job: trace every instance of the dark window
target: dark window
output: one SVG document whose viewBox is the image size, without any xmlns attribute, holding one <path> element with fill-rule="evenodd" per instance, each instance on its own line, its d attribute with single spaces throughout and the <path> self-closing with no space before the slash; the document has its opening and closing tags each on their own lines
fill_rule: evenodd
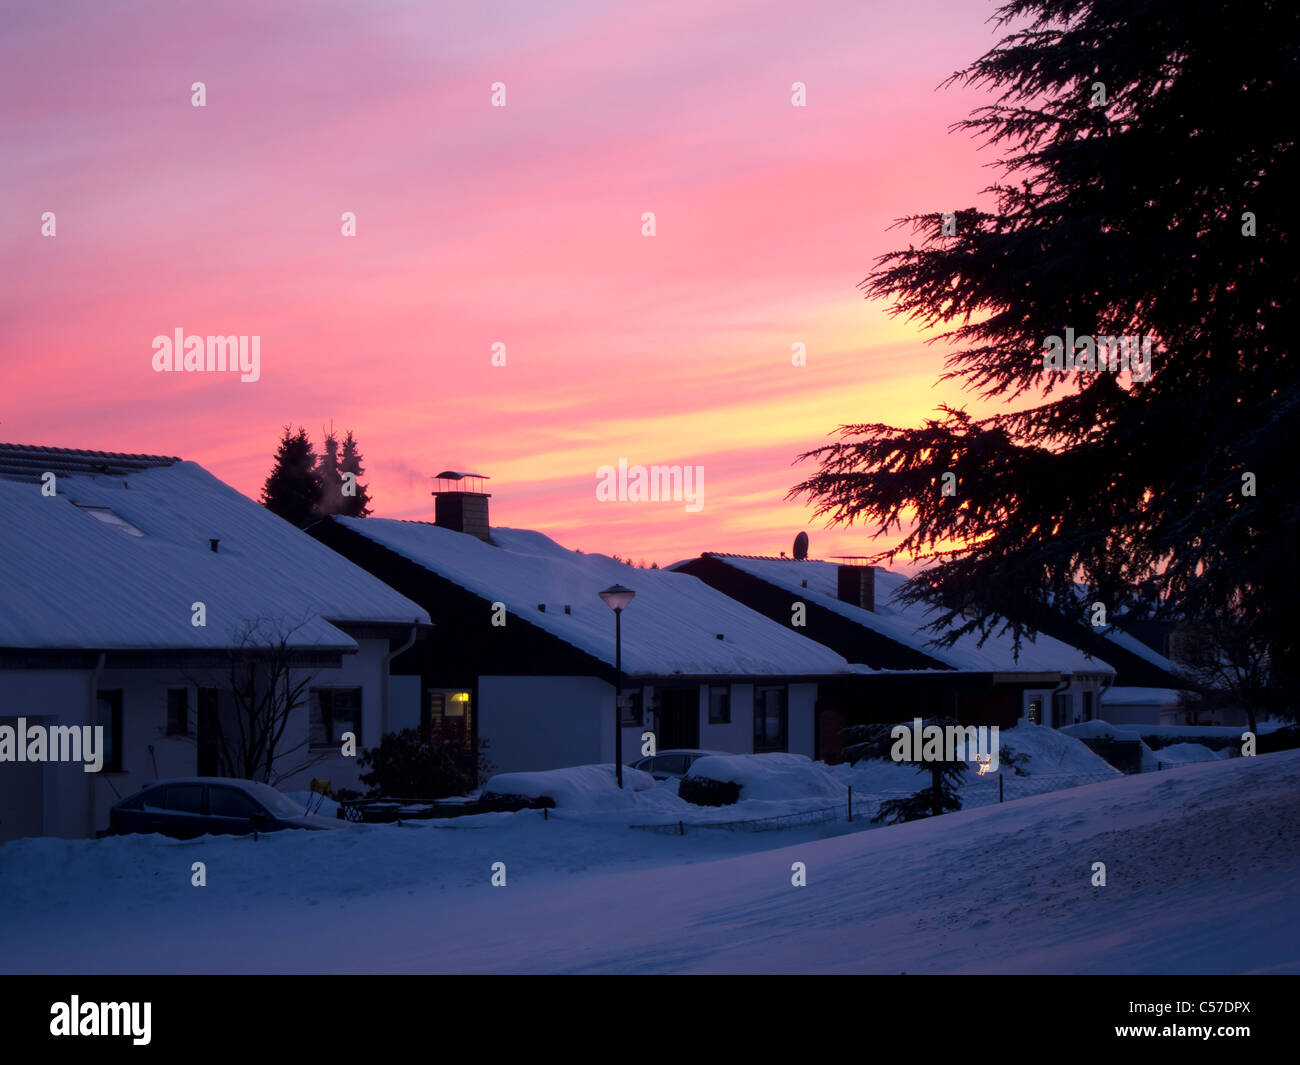
<svg viewBox="0 0 1300 1065">
<path fill-rule="evenodd" d="M 731 722 L 730 693 L 730 686 L 711 686 L 709 690 L 709 723 L 714 724 L 725 724 Z"/>
<path fill-rule="evenodd" d="M 786 751 L 788 743 L 786 691 L 785 687 L 757 687 L 754 696 L 754 752 Z"/>
<path fill-rule="evenodd" d="M 165 791 L 164 787 L 154 787 L 144 792 L 141 797 L 140 806 L 131 808 L 143 808 L 157 811 L 166 810 Z"/>
<path fill-rule="evenodd" d="M 188 694 L 188 689 L 169 689 L 167 693 L 167 735 L 184 735 L 189 733 Z"/>
<path fill-rule="evenodd" d="M 1053 694 L 1053 725 L 1057 728 L 1073 724 L 1073 697 L 1070 693 Z"/>
<path fill-rule="evenodd" d="M 352 732 L 359 748 L 361 744 L 361 688 L 319 688 L 311 690 L 310 747 L 315 748 L 336 748 L 341 746 L 343 733 Z"/>
<path fill-rule="evenodd" d="M 166 809 L 170 812 L 177 812 L 191 814 L 201 814 L 203 784 L 171 784 L 166 786 Z"/>
<path fill-rule="evenodd" d="M 1083 721 L 1089 721 L 1093 720 L 1095 715 L 1094 700 L 1094 691 L 1082 692 Z"/>
<path fill-rule="evenodd" d="M 620 701 L 620 721 L 623 726 L 639 726 L 643 724 L 642 691 L 639 689 L 623 692 Z"/>
<path fill-rule="evenodd" d="M 97 692 L 95 725 L 102 728 L 104 758 L 103 763 L 103 771 L 114 772 L 122 772 L 121 755 L 122 751 L 123 691 L 118 689 Z"/>
<path fill-rule="evenodd" d="M 652 772 L 660 773 L 677 774 L 685 773 L 686 768 L 686 755 L 674 754 L 656 756 Z"/>
<path fill-rule="evenodd" d="M 265 812 L 252 798 L 242 791 L 230 787 L 209 787 L 209 804 L 211 816 L 250 820 L 256 815 Z"/>
</svg>

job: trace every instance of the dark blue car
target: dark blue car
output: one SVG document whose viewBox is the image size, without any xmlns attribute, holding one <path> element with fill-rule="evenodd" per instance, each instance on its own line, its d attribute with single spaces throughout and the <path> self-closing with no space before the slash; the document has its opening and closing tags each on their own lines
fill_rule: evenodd
<svg viewBox="0 0 1300 1065">
<path fill-rule="evenodd" d="M 109 834 L 156 833 L 180 839 L 189 839 L 208 834 L 245 834 L 292 828 L 317 829 L 349 828 L 347 822 L 310 814 L 300 805 L 267 784 L 234 778 L 195 777 L 159 781 L 119 802 L 111 809 Z"/>
</svg>

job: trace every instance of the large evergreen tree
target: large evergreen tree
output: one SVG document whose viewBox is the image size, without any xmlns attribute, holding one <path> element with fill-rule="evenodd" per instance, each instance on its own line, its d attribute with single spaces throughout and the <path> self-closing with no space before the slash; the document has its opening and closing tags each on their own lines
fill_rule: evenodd
<svg viewBox="0 0 1300 1065">
<path fill-rule="evenodd" d="M 304 428 L 299 427 L 295 433 L 290 425 L 285 427 L 275 458 L 275 463 L 264 484 L 262 503 L 270 510 L 301 528 L 306 526 L 314 519 L 321 495 L 321 485 L 316 470 L 317 458 Z"/>
<path fill-rule="evenodd" d="M 879 259 L 863 284 L 867 297 L 891 300 L 893 311 L 936 331 L 931 340 L 950 346 L 947 377 L 1008 408 L 985 418 L 946 406 L 920 428 L 873 424 L 842 426 L 839 441 L 803 454 L 821 468 L 792 490 L 834 523 L 873 522 L 876 535 L 904 531 L 898 546 L 877 558 L 919 557 L 931 563 L 908 585 L 908 595 L 944 601 L 950 641 L 967 631 L 1024 630 L 1025 620 L 1066 603 L 1158 608 L 1193 620 L 1232 611 L 1267 647 L 1271 676 L 1295 699 L 1300 568 L 1294 560 L 1300 499 L 1290 482 L 1300 402 L 1296 357 L 1286 336 L 1297 291 L 1294 190 L 1299 187 L 1293 109 L 1300 87 L 1300 5 L 1282 0 L 1013 0 L 997 12 L 1007 37 L 953 80 L 997 93 L 959 126 L 1002 150 L 1003 177 L 987 191 L 993 208 L 943 209 L 902 219 L 922 240 Z M 1047 369 L 1048 337 L 1066 335 L 1151 337 L 1155 340 L 1151 375 Z"/>
<path fill-rule="evenodd" d="M 353 517 L 366 517 L 371 514 L 370 499 L 367 487 L 360 480 L 364 473 L 362 458 L 351 430 L 348 430 L 342 445 L 342 456 L 339 467 L 342 472 L 352 474 L 355 479 L 351 496 L 345 492 L 343 496 L 341 513 Z"/>
</svg>

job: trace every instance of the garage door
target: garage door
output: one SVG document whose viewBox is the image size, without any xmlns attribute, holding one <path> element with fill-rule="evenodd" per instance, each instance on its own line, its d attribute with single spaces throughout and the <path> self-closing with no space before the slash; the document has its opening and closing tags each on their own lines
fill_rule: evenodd
<svg viewBox="0 0 1300 1065">
<path fill-rule="evenodd" d="M 43 763 L 0 761 L 0 843 L 28 836 L 40 836 L 43 832 Z M 0 718 L 0 726 L 17 727 L 17 718 Z"/>
</svg>

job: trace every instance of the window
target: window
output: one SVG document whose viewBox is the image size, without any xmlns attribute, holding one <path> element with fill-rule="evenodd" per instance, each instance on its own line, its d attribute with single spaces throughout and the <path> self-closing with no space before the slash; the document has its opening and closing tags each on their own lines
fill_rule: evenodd
<svg viewBox="0 0 1300 1065">
<path fill-rule="evenodd" d="M 203 788 L 203 784 L 168 784 L 165 789 L 166 810 L 169 812 L 199 815 L 202 811 L 201 806 Z"/>
<path fill-rule="evenodd" d="M 1095 715 L 1095 709 L 1094 705 L 1095 693 L 1091 691 L 1082 692 L 1083 721 L 1090 721 L 1094 719 Z"/>
<path fill-rule="evenodd" d="M 74 503 L 74 505 L 85 511 L 99 521 L 116 528 L 129 535 L 139 538 L 145 536 L 142 531 L 104 506 L 100 505 Z"/>
<path fill-rule="evenodd" d="M 255 815 L 264 813 L 260 806 L 249 796 L 241 790 L 226 787 L 212 786 L 209 790 L 209 808 L 212 816 L 244 820 L 252 820 Z"/>
<path fill-rule="evenodd" d="M 350 732 L 356 737 L 357 746 L 361 745 L 361 714 L 362 692 L 361 688 L 313 688 L 310 693 L 310 728 L 309 737 L 310 747 L 314 749 L 337 748 L 341 746 L 343 733 Z"/>
<path fill-rule="evenodd" d="M 757 687 L 754 694 L 754 752 L 786 751 L 788 745 L 786 688 L 782 687 Z"/>
<path fill-rule="evenodd" d="M 643 702 L 641 689 L 622 692 L 620 699 L 620 721 L 623 726 L 639 726 L 643 724 Z"/>
<path fill-rule="evenodd" d="M 166 731 L 168 735 L 187 735 L 189 731 L 188 700 L 188 689 L 168 689 L 167 694 L 167 722 Z"/>
<path fill-rule="evenodd" d="M 103 761 L 103 771 L 114 772 L 122 772 L 121 752 L 122 748 L 122 719 L 123 691 L 118 689 L 97 692 L 95 727 L 102 727 Z"/>
<path fill-rule="evenodd" d="M 1053 725 L 1058 728 L 1073 724 L 1073 695 L 1068 693 L 1053 694 Z"/>
<path fill-rule="evenodd" d="M 709 724 L 728 724 L 731 720 L 730 695 L 730 687 L 726 685 L 711 686 L 709 690 Z"/>
<path fill-rule="evenodd" d="M 1038 725 L 1042 724 L 1042 700 L 1041 696 L 1031 696 L 1028 701 L 1026 715 L 1028 723 Z"/>
<path fill-rule="evenodd" d="M 138 802 L 133 802 L 127 809 L 144 809 L 156 812 L 165 810 L 165 788 L 160 786 L 149 789 L 142 794 Z"/>
<path fill-rule="evenodd" d="M 681 754 L 673 755 L 657 755 L 649 772 L 655 773 L 674 774 L 680 775 L 686 773 L 686 756 Z"/>
<path fill-rule="evenodd" d="M 448 742 L 468 750 L 472 740 L 472 697 L 469 691 L 434 691 L 429 693 L 427 707 L 422 724 L 426 742 Z"/>
</svg>

